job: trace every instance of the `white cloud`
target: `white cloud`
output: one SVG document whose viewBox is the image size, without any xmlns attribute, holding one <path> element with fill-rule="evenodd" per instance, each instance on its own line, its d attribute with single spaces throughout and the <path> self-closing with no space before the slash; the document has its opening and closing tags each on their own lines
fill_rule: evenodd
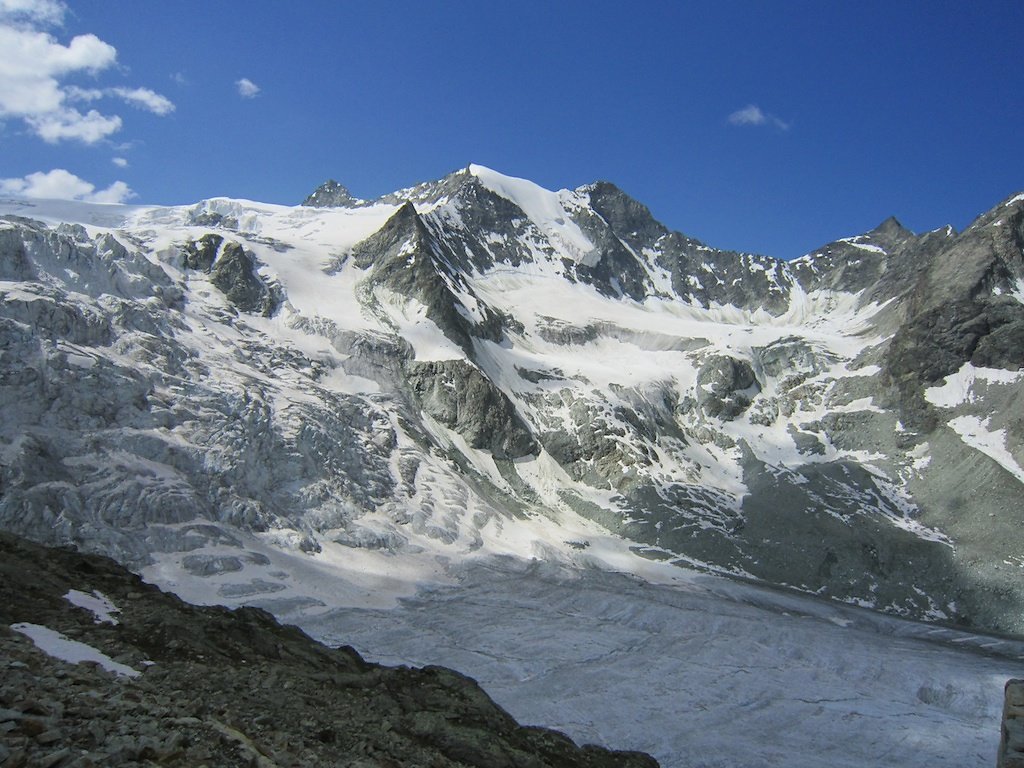
<svg viewBox="0 0 1024 768">
<path fill-rule="evenodd" d="M 61 24 L 66 10 L 64 4 L 58 0 L 0 0 L 0 20 L 7 19 L 15 21 L 27 21 L 46 24 Z"/>
<path fill-rule="evenodd" d="M 105 189 L 99 190 L 91 183 L 63 169 L 54 169 L 46 173 L 40 172 L 31 173 L 22 178 L 14 178 L 0 179 L 0 193 L 20 197 L 77 200 L 99 203 L 123 203 L 135 195 L 125 182 L 118 180 Z"/>
<path fill-rule="evenodd" d="M 738 125 L 760 125 L 766 122 L 766 117 L 760 108 L 755 105 L 749 105 L 730 114 L 728 120 L 731 124 Z"/>
<path fill-rule="evenodd" d="M 121 181 L 115 181 L 106 189 L 95 192 L 88 196 L 87 200 L 98 203 L 121 204 L 136 196 L 135 194 L 125 182 Z"/>
<path fill-rule="evenodd" d="M 92 35 L 77 36 L 65 47 L 48 34 L 0 24 L 0 114 L 22 117 L 42 114 L 62 109 L 65 95 L 57 78 L 78 71 L 96 73 L 112 65 L 116 59 L 116 50 Z"/>
<path fill-rule="evenodd" d="M 238 92 L 243 98 L 253 98 L 260 93 L 261 88 L 247 78 L 242 78 L 236 81 Z"/>
<path fill-rule="evenodd" d="M 167 98 L 147 88 L 131 88 L 117 87 L 102 89 L 85 89 L 74 86 L 69 86 L 64 89 L 64 96 L 69 100 L 90 102 L 106 97 L 114 97 L 119 98 L 135 107 L 149 111 L 161 116 L 166 115 L 175 110 L 175 105 Z"/>
<path fill-rule="evenodd" d="M 132 105 L 149 111 L 160 116 L 164 116 L 175 110 L 175 105 L 167 98 L 147 88 L 141 87 L 134 89 L 122 88 L 112 88 L 111 92 Z"/>
<path fill-rule="evenodd" d="M 80 101 L 89 102 L 101 99 L 104 95 L 104 91 L 95 88 L 87 89 L 72 85 L 64 88 L 63 91 L 64 98 L 70 101 Z"/>
<path fill-rule="evenodd" d="M 782 120 L 776 116 L 765 112 L 756 105 L 751 104 L 730 114 L 727 119 L 730 124 L 741 126 L 756 126 L 771 125 L 783 131 L 790 129 L 790 124 Z"/>
<path fill-rule="evenodd" d="M 113 157 L 111 161 L 116 167 L 124 168 L 128 167 L 129 163 L 127 159 L 123 157 Z"/>
<path fill-rule="evenodd" d="M 54 0 L 0 0 L 0 118 L 19 118 L 40 138 L 52 143 L 70 139 L 89 144 L 96 143 L 122 128 L 122 119 L 116 115 L 105 115 L 94 109 L 82 113 L 72 102 L 92 101 L 109 95 L 160 115 L 167 115 L 175 106 L 166 98 L 147 88 L 83 88 L 62 84 L 63 78 L 83 73 L 97 75 L 113 66 L 117 57 L 117 49 L 92 34 L 75 35 L 66 46 L 42 28 L 60 23 L 66 10 L 63 4 Z"/>
<path fill-rule="evenodd" d="M 24 118 L 26 122 L 40 138 L 49 143 L 56 143 L 68 139 L 78 140 L 88 144 L 93 144 L 118 131 L 123 123 L 119 116 L 105 116 L 93 109 L 84 114 L 70 108 L 63 108 Z"/>
</svg>

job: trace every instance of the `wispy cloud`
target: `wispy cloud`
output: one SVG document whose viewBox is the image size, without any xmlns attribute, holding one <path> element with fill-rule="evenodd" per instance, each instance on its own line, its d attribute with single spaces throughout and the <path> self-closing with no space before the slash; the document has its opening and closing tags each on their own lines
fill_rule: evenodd
<svg viewBox="0 0 1024 768">
<path fill-rule="evenodd" d="M 149 111 L 160 116 L 164 116 L 175 110 L 175 105 L 167 98 L 147 88 L 134 88 L 116 87 L 101 89 L 84 89 L 69 85 L 64 91 L 66 98 L 71 101 L 93 101 L 103 98 L 118 98 L 135 107 Z"/>
<path fill-rule="evenodd" d="M 147 88 L 139 87 L 134 89 L 126 88 L 110 88 L 111 93 L 133 106 L 149 111 L 160 116 L 164 116 L 175 110 L 175 105 L 166 97 Z"/>
<path fill-rule="evenodd" d="M 114 165 L 120 168 L 125 168 L 129 166 L 129 162 L 126 158 L 122 157 L 114 157 L 110 160 Z"/>
<path fill-rule="evenodd" d="M 773 126 L 779 130 L 786 131 L 790 129 L 791 124 L 772 114 L 764 111 L 758 105 L 750 104 L 730 114 L 727 119 L 730 124 L 740 126 Z"/>
<path fill-rule="evenodd" d="M 254 98 L 259 94 L 261 90 L 259 86 L 247 78 L 242 78 L 236 81 L 236 85 L 239 95 L 245 98 Z"/>
<path fill-rule="evenodd" d="M 0 118 L 20 119 L 39 137 L 52 144 L 71 139 L 91 145 L 120 130 L 124 122 L 117 114 L 104 114 L 95 109 L 81 111 L 74 103 L 111 96 L 160 115 L 167 115 L 175 107 L 168 99 L 147 88 L 123 88 L 85 89 L 65 84 L 64 79 L 85 73 L 96 75 L 116 65 L 117 53 L 115 48 L 92 34 L 77 35 L 65 46 L 46 30 L 62 23 L 67 7 L 57 0 L 0 0 Z"/>
<path fill-rule="evenodd" d="M 0 179 L 0 193 L 29 198 L 42 198 L 76 200 L 99 203 L 123 203 L 136 195 L 124 181 L 116 181 L 105 189 L 97 190 L 95 185 L 63 169 L 54 169 L 48 172 L 35 172 L 20 178 L 12 178 Z"/>
</svg>

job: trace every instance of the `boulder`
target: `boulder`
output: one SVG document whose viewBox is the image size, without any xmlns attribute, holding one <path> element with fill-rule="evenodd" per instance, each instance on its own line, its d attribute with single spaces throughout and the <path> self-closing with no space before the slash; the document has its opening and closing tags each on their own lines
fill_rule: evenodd
<svg viewBox="0 0 1024 768">
<path fill-rule="evenodd" d="M 1024 768 L 1024 679 L 1009 679 L 1004 686 L 1004 707 L 1001 726 L 1001 736 L 996 764 L 997 768 Z"/>
</svg>

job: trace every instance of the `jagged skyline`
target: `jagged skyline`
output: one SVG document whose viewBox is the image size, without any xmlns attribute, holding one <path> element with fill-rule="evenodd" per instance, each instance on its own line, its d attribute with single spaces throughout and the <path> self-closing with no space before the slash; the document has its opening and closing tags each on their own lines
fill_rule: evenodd
<svg viewBox="0 0 1024 768">
<path fill-rule="evenodd" d="M 1021 643 L 983 631 L 1021 632 L 1020 488 L 1024 478 L 1020 408 L 1024 371 L 1024 194 L 1000 202 L 968 230 L 914 235 L 893 221 L 792 263 L 720 251 L 666 230 L 643 205 L 608 183 L 559 193 L 478 165 L 367 205 L 285 206 L 223 198 L 173 208 L 54 201 L 0 201 L 2 464 L 0 527 L 41 541 L 110 554 L 190 602 L 258 606 L 328 642 L 366 648 L 388 663 L 448 664 L 474 676 L 520 719 L 564 729 L 575 738 L 650 751 L 671 768 L 714 754 L 727 764 L 843 765 L 985 766 L 1003 680 L 1020 675 Z M 132 613 L 119 594 L 86 580 L 66 601 Z M 32 643 L 62 628 L 29 614 Z"/>
<path fill-rule="evenodd" d="M 1024 12 L 1016 3 L 920 8 L 874 4 L 846 7 L 741 3 L 712 9 L 650 3 L 627 9 L 606 3 L 527 4 L 511 8 L 464 2 L 437 8 L 402 2 L 385 14 L 372 5 L 313 3 L 286 15 L 273 3 L 213 6 L 191 2 L 132 9 L 90 0 L 5 0 L 0 7 L 6 54 L 0 53 L 0 115 L 5 159 L 0 186 L 5 194 L 39 194 L 176 205 L 218 195 L 293 204 L 330 176 L 364 199 L 440 176 L 474 162 L 557 189 L 607 179 L 647 204 L 666 225 L 718 247 L 792 258 L 830 240 L 868 230 L 892 214 L 916 233 L 951 224 L 960 230 L 989 206 L 1024 187 L 1024 164 L 1012 151 L 1022 116 L 1016 35 Z"/>
</svg>

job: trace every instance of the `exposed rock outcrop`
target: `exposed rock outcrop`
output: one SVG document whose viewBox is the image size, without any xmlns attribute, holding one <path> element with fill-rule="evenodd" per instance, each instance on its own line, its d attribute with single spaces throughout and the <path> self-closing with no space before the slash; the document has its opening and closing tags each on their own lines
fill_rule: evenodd
<svg viewBox="0 0 1024 768">
<path fill-rule="evenodd" d="M 470 679 L 446 668 L 389 668 L 367 663 L 351 648 L 328 649 L 258 609 L 195 608 L 143 582 L 108 559 L 45 548 L 0 533 L 0 762 L 5 768 L 93 766 L 259 766 L 403 766 L 541 768 L 657 768 L 656 760 L 636 752 L 615 752 L 592 746 L 579 747 L 559 732 L 520 726 Z M 89 663 L 72 663 L 73 658 L 93 658 Z"/>
<path fill-rule="evenodd" d="M 303 206 L 318 207 L 351 207 L 361 202 L 350 194 L 347 188 L 335 180 L 331 179 L 321 185 L 302 202 Z"/>
<path fill-rule="evenodd" d="M 221 290 L 229 302 L 240 311 L 261 314 L 265 316 L 273 315 L 278 302 L 266 284 L 257 274 L 254 260 L 239 243 L 229 242 L 224 247 L 211 272 L 211 282 Z"/>
<path fill-rule="evenodd" d="M 743 360 L 725 356 L 711 356 L 702 365 L 697 374 L 697 402 L 707 416 L 720 418 L 727 421 L 734 419 L 750 405 L 751 398 L 760 391 L 760 386 L 749 363 Z"/>
<path fill-rule="evenodd" d="M 1011 679 L 1006 682 L 1004 692 L 1004 707 L 1001 726 L 1001 736 L 996 764 L 996 768 L 1024 768 L 1024 680 L 1018 679 Z"/>
<path fill-rule="evenodd" d="M 78 218 L 55 225 L 7 215 L 0 226 L 0 525 L 39 539 L 109 553 L 134 566 L 165 558 L 188 576 L 231 564 L 203 524 L 231 525 L 306 553 L 341 545 L 399 553 L 446 547 L 446 563 L 488 546 L 532 557 L 536 546 L 571 560 L 564 535 L 509 533 L 531 516 L 555 527 L 567 507 L 673 562 L 769 581 L 910 616 L 1003 631 L 1024 630 L 1019 506 L 1024 473 L 1024 358 L 1024 195 L 1007 199 L 960 234 L 948 228 L 916 236 L 892 218 L 862 235 L 842 238 L 794 262 L 718 250 L 659 224 L 644 206 L 607 182 L 556 192 L 476 166 L 364 203 L 329 183 L 310 202 L 346 210 L 290 209 L 218 198 L 187 207 L 97 211 L 63 205 L 56 216 Z"/>
<path fill-rule="evenodd" d="M 431 362 L 411 362 L 406 365 L 408 383 L 417 401 L 425 412 L 443 424 L 465 437 L 470 447 L 490 451 L 496 458 L 509 459 L 519 458 L 536 452 L 537 446 L 529 431 L 505 394 L 492 383 L 475 367 L 463 359 Z"/>
</svg>

